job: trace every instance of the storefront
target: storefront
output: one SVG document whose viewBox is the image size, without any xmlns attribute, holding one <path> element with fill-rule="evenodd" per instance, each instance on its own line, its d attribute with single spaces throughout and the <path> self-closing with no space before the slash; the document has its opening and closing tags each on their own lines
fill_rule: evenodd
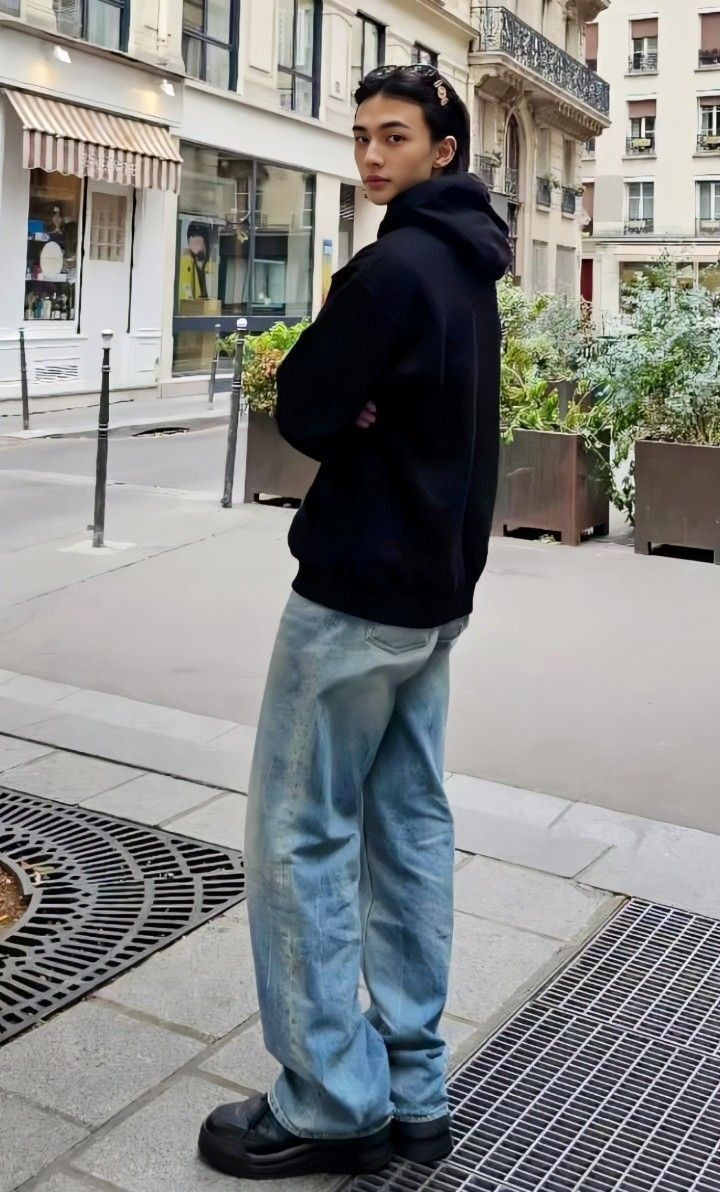
<svg viewBox="0 0 720 1192">
<path fill-rule="evenodd" d="M 181 157 L 167 127 L 86 106 L 60 101 L 29 91 L 6 87 L 0 100 L 0 148 L 3 152 L 0 179 L 0 251 L 4 263 L 0 310 L 0 399 L 18 396 L 17 332 L 22 325 L 26 332 L 30 392 L 57 394 L 93 392 L 99 384 L 101 330 L 113 330 L 112 389 L 155 389 L 158 383 L 162 331 L 164 248 L 169 220 L 174 222 L 176 195 L 179 189 Z"/>
<path fill-rule="evenodd" d="M 278 165 L 205 146 L 181 144 L 184 167 L 178 205 L 175 296 L 173 370 L 176 376 L 208 372 L 219 326 L 223 335 L 235 329 L 238 316 L 246 316 L 251 331 L 260 331 L 280 320 L 291 324 L 311 314 L 315 213 L 315 175 L 298 169 Z"/>
</svg>

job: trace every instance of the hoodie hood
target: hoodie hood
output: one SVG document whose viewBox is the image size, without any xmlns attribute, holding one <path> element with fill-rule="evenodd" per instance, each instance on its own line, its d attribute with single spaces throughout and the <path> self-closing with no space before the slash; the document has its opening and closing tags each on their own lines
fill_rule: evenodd
<svg viewBox="0 0 720 1192">
<path fill-rule="evenodd" d="M 448 175 L 421 183 L 403 192 L 391 201 L 378 232 L 378 238 L 401 228 L 415 226 L 429 232 L 453 247 L 474 270 L 493 280 L 500 280 L 512 261 L 508 226 L 492 208 L 487 186 L 469 173 L 456 175 Z"/>
</svg>

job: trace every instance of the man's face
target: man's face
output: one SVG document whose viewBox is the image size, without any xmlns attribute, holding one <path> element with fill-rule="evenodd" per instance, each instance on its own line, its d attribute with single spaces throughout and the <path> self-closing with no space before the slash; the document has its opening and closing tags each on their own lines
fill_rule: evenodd
<svg viewBox="0 0 720 1192">
<path fill-rule="evenodd" d="M 359 106 L 354 127 L 356 164 L 370 200 L 377 205 L 387 204 L 397 195 L 413 186 L 441 173 L 443 168 L 451 161 L 455 151 L 455 140 L 451 137 L 434 144 L 421 107 L 414 103 L 380 94 L 367 100 Z"/>
<path fill-rule="evenodd" d="M 190 236 L 188 239 L 188 248 L 190 252 L 197 260 L 204 261 L 206 256 L 205 247 L 205 242 L 203 236 Z"/>
</svg>

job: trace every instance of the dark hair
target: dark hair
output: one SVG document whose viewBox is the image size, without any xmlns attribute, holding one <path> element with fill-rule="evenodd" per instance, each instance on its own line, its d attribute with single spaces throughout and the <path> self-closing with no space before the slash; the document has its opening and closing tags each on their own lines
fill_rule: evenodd
<svg viewBox="0 0 720 1192">
<path fill-rule="evenodd" d="M 203 239 L 205 246 L 206 256 L 209 251 L 209 229 L 208 225 L 193 221 L 188 224 L 186 235 L 187 241 L 195 237 L 199 237 Z"/>
<path fill-rule="evenodd" d="M 445 174 L 468 172 L 470 163 L 470 119 L 467 107 L 449 82 L 437 71 L 429 67 L 423 70 L 399 67 L 386 73 L 371 71 L 361 82 L 354 95 L 356 106 L 377 95 L 384 94 L 416 104 L 421 108 L 434 144 L 451 135 L 457 141 L 457 150 L 452 160 L 444 169 Z M 438 83 L 444 87 L 448 102 L 443 104 L 437 89 Z"/>
</svg>

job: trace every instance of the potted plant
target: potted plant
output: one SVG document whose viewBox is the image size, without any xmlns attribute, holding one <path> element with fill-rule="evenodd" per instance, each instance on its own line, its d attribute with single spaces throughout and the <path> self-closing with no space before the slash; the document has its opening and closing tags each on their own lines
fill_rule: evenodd
<svg viewBox="0 0 720 1192">
<path fill-rule="evenodd" d="M 595 399 L 588 383 L 576 380 L 579 364 L 594 339 L 586 309 L 578 309 L 562 298 L 547 295 L 529 300 L 512 282 L 505 280 L 498 286 L 503 336 L 501 367 L 501 443 L 499 478 L 494 520 L 495 533 L 506 533 L 513 528 L 529 528 L 559 533 L 561 542 L 578 544 L 586 530 L 607 534 L 609 515 L 609 403 Z"/>
<path fill-rule="evenodd" d="M 244 501 L 252 502 L 264 494 L 295 500 L 303 499 L 317 472 L 318 464 L 300 453 L 281 438 L 275 418 L 277 402 L 276 374 L 279 364 L 308 324 L 306 320 L 290 327 L 279 321 L 267 331 L 246 337 L 243 376 L 243 389 L 248 408 L 248 433 Z M 221 351 L 228 355 L 234 355 L 236 338 L 234 333 L 221 342 Z"/>
<path fill-rule="evenodd" d="M 714 295 L 702 287 L 680 285 L 675 264 L 666 253 L 653 271 L 639 276 L 624 291 L 624 303 L 630 319 L 630 330 L 609 343 L 587 370 L 588 381 L 601 386 L 607 399 L 614 403 L 619 458 L 633 457 L 625 484 L 626 508 L 635 523 L 635 552 L 646 554 L 659 544 L 710 550 L 716 563 L 720 563 L 720 324 Z"/>
</svg>

